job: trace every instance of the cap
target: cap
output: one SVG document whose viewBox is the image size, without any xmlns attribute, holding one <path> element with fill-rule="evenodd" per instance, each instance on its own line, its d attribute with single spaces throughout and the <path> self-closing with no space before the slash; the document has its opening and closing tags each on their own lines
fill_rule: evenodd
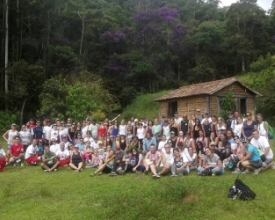
<svg viewBox="0 0 275 220">
<path fill-rule="evenodd" d="M 175 134 L 175 132 L 173 131 L 171 131 L 170 134 Z"/>
<path fill-rule="evenodd" d="M 172 141 L 170 139 L 166 142 L 168 143 L 171 143 Z"/>
<path fill-rule="evenodd" d="M 216 142 L 212 141 L 210 144 L 210 146 L 216 146 Z"/>
<path fill-rule="evenodd" d="M 39 142 L 43 142 L 40 138 Z"/>
<path fill-rule="evenodd" d="M 96 143 L 101 144 L 102 144 L 104 143 L 100 140 Z"/>
<path fill-rule="evenodd" d="M 79 146 L 77 145 L 75 145 L 74 148 L 79 148 Z"/>
<path fill-rule="evenodd" d="M 183 134 L 183 131 L 179 131 L 179 133 Z"/>
<path fill-rule="evenodd" d="M 138 122 L 138 119 L 135 119 L 134 122 Z"/>
<path fill-rule="evenodd" d="M 67 135 L 62 135 L 61 138 L 67 138 Z"/>
<path fill-rule="evenodd" d="M 13 122 L 12 126 L 16 126 L 15 122 L 14 124 Z"/>
<path fill-rule="evenodd" d="M 195 111 L 199 112 L 202 110 L 198 109 Z"/>
</svg>

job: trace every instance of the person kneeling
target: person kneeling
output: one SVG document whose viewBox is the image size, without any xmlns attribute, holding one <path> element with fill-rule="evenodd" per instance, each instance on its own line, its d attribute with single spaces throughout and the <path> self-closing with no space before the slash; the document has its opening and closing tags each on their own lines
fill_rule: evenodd
<svg viewBox="0 0 275 220">
<path fill-rule="evenodd" d="M 39 149 L 37 145 L 37 141 L 34 139 L 31 145 L 27 147 L 25 155 L 25 161 L 26 161 L 28 165 L 37 165 L 38 162 L 40 158 L 38 158 L 38 153 Z"/>
<path fill-rule="evenodd" d="M 246 139 L 243 139 L 242 141 L 244 148 L 243 157 L 237 165 L 241 170 L 240 165 L 247 169 L 243 172 L 241 173 L 245 174 L 250 173 L 251 170 L 254 170 L 254 174 L 256 174 L 257 175 L 260 171 L 262 167 L 262 162 L 261 157 L 258 150 L 255 147 L 248 143 Z"/>
<path fill-rule="evenodd" d="M 44 155 L 43 153 L 41 167 L 45 172 L 57 171 L 58 165 L 59 167 L 59 162 L 56 158 L 56 156 L 52 151 L 51 153 L 50 148 L 49 146 L 45 146 L 44 151 Z"/>
<path fill-rule="evenodd" d="M 223 165 L 218 155 L 214 153 L 212 153 L 210 149 L 207 147 L 205 150 L 205 156 L 202 158 L 203 162 L 202 166 L 200 166 L 196 169 L 198 170 L 198 175 L 212 175 L 213 176 L 225 174 L 224 173 Z"/>
<path fill-rule="evenodd" d="M 72 169 L 76 171 L 74 172 L 80 172 L 82 171 L 83 163 L 83 158 L 79 150 L 79 147 L 76 145 L 75 145 L 73 153 L 72 152 L 71 157 L 69 165 L 71 168 Z"/>
</svg>

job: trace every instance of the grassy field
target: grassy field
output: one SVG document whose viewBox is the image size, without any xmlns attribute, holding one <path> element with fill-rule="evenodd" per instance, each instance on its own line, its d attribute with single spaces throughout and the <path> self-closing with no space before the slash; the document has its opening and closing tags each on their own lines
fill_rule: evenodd
<svg viewBox="0 0 275 220">
<path fill-rule="evenodd" d="M 45 173 L 38 167 L 28 167 L 7 167 L 5 171 L 0 174 L 1 187 L 0 192 L 0 215 L 1 219 L 87 219 L 143 219 L 147 220 L 154 219 L 197 219 L 210 220 L 217 219 L 221 220 L 244 219 L 275 219 L 274 205 L 275 201 L 274 194 L 275 170 L 268 170 L 257 175 L 247 174 L 239 177 L 256 192 L 257 196 L 255 200 L 250 201 L 232 200 L 227 198 L 228 190 L 237 176 L 228 171 L 224 176 L 216 177 L 199 177 L 194 172 L 189 175 L 176 178 L 162 177 L 158 180 L 152 180 L 151 175 L 137 174 L 127 174 L 123 176 L 110 177 L 106 175 L 90 177 L 91 169 L 86 169 L 81 173 L 76 173 L 67 168 L 60 168 L 57 172 Z"/>
</svg>

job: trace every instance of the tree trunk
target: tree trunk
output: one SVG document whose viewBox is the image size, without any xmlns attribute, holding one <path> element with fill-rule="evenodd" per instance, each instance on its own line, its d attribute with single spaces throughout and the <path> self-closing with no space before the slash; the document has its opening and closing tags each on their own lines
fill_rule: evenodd
<svg viewBox="0 0 275 220">
<path fill-rule="evenodd" d="M 180 73 L 181 65 L 179 63 L 178 68 L 178 81 L 180 81 Z"/>
<path fill-rule="evenodd" d="M 9 37 L 9 33 L 8 18 L 8 14 L 9 10 L 8 5 L 8 0 L 6 0 L 5 3 L 5 34 L 5 93 L 7 96 L 8 92 L 8 51 Z M 5 109 L 7 112 L 8 108 L 8 105 L 7 98 L 5 98 Z"/>
<path fill-rule="evenodd" d="M 246 72 L 245 71 L 245 62 L 244 57 L 241 58 L 242 60 L 241 59 L 242 63 L 242 73 Z"/>
<path fill-rule="evenodd" d="M 22 105 L 21 112 L 20 121 L 20 125 L 24 124 L 23 123 L 23 118 L 24 110 L 27 99 L 28 98 L 25 98 Z"/>
<path fill-rule="evenodd" d="M 84 36 L 85 23 L 84 19 L 80 18 L 82 19 L 82 24 L 81 39 L 80 44 L 79 59 L 79 63 L 81 60 L 82 49 Z"/>
</svg>

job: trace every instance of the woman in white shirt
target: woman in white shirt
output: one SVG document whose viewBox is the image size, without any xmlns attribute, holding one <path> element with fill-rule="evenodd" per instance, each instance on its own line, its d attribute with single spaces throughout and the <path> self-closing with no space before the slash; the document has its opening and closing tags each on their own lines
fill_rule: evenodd
<svg viewBox="0 0 275 220">
<path fill-rule="evenodd" d="M 258 129 L 260 136 L 265 136 L 267 139 L 268 141 L 268 134 L 269 132 L 268 127 L 268 123 L 264 121 L 263 122 L 263 118 L 262 114 L 258 113 L 260 114 L 257 114 L 258 128 Z"/>
<path fill-rule="evenodd" d="M 121 123 L 119 126 L 119 135 L 123 135 L 126 136 L 127 134 L 126 130 L 128 129 L 126 129 L 127 127 L 125 124 L 125 120 L 123 119 L 122 118 Z"/>
<path fill-rule="evenodd" d="M 54 124 L 53 123 L 52 128 L 50 132 L 50 140 L 54 139 L 57 140 L 58 140 L 59 134 L 59 130 L 58 132 L 57 126 L 58 125 Z"/>
<path fill-rule="evenodd" d="M 136 131 L 137 134 L 136 135 L 138 138 L 140 145 L 141 146 L 143 146 L 143 140 L 145 136 L 145 128 L 144 130 L 143 125 L 140 121 L 138 125 L 137 132 Z"/>
<path fill-rule="evenodd" d="M 241 137 L 243 124 L 243 119 L 240 117 L 237 118 L 237 123 L 235 124 L 234 129 L 233 131 L 235 136 Z"/>
<path fill-rule="evenodd" d="M 23 143 L 24 148 L 24 152 L 26 152 L 26 150 L 30 143 L 31 133 L 30 133 L 28 129 L 27 131 L 26 125 L 22 125 L 21 130 L 19 133 L 21 140 L 22 145 Z"/>
</svg>

